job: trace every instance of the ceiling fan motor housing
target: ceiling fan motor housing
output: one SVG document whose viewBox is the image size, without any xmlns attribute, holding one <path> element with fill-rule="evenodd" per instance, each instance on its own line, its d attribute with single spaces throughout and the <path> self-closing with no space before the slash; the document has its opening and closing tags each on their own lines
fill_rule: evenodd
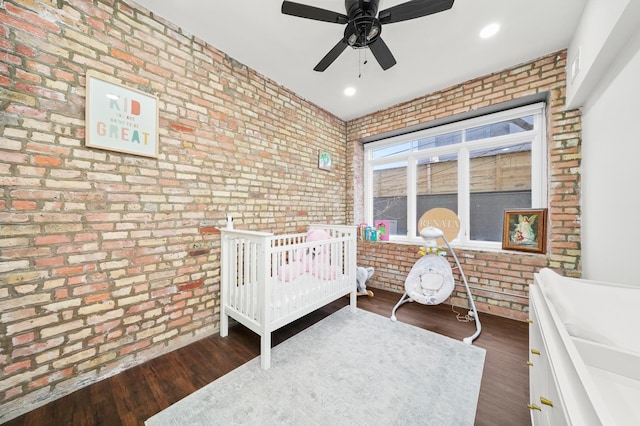
<svg viewBox="0 0 640 426">
<path fill-rule="evenodd" d="M 376 18 L 379 0 L 345 0 L 345 9 L 347 12 L 349 20 L 344 32 L 344 38 L 351 47 L 356 48 L 362 48 L 367 46 L 377 40 L 381 32 L 381 22 Z"/>
<path fill-rule="evenodd" d="M 365 15 L 372 17 L 374 17 L 377 15 L 379 0 L 345 0 L 345 9 L 350 19 Z"/>
<path fill-rule="evenodd" d="M 363 16 L 350 20 L 345 29 L 344 38 L 352 48 L 362 48 L 367 46 L 377 40 L 381 33 L 381 25 L 378 19 L 374 17 Z"/>
</svg>

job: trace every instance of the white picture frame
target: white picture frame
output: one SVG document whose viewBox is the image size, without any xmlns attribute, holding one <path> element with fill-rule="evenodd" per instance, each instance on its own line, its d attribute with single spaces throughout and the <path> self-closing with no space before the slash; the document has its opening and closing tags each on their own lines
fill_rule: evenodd
<svg viewBox="0 0 640 426">
<path fill-rule="evenodd" d="M 322 170 L 329 171 L 332 169 L 332 160 L 331 156 L 328 152 L 324 151 L 319 151 L 318 156 L 318 168 Z"/>
<path fill-rule="evenodd" d="M 94 73 L 88 72 L 86 82 L 86 136 L 85 145 L 89 147 L 154 158 L 158 157 L 159 148 L 158 125 L 158 98 L 154 95 L 110 81 Z"/>
</svg>

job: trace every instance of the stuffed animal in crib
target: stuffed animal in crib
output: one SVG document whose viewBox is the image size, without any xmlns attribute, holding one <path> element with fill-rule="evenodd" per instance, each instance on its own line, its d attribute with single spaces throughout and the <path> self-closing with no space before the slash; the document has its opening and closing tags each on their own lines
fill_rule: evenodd
<svg viewBox="0 0 640 426">
<path fill-rule="evenodd" d="M 330 245 L 318 245 L 307 249 L 303 254 L 302 261 L 306 266 L 306 271 L 321 279 L 336 279 L 339 275 L 342 269 L 337 265 L 331 263 Z M 316 242 L 329 240 L 333 238 L 327 231 L 320 229 L 312 229 L 307 232 L 306 242 Z"/>
<path fill-rule="evenodd" d="M 330 245 L 314 245 L 297 251 L 294 259 L 287 264 L 281 266 L 278 274 L 280 279 L 284 281 L 291 281 L 297 278 L 304 273 L 309 273 L 321 279 L 334 279 L 338 277 L 341 272 L 340 266 L 331 263 Z M 307 232 L 305 242 L 316 242 L 328 240 L 333 238 L 327 231 L 320 229 L 312 229 Z"/>
</svg>

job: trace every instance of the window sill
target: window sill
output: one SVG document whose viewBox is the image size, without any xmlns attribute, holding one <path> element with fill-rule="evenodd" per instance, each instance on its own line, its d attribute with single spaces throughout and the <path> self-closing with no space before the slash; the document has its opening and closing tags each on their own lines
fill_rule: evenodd
<svg viewBox="0 0 640 426">
<path fill-rule="evenodd" d="M 461 244 L 456 242 L 450 242 L 451 247 L 455 250 L 461 250 L 476 251 L 496 253 L 508 253 L 527 254 L 531 255 L 536 253 L 519 252 L 508 250 L 503 250 L 500 242 L 481 242 Z M 358 241 L 373 244 L 387 244 L 410 245 L 414 245 L 418 248 L 425 245 L 425 240 L 418 238 L 413 239 L 398 237 L 391 237 L 391 239 L 384 241 L 380 240 L 376 241 L 360 240 Z"/>
</svg>

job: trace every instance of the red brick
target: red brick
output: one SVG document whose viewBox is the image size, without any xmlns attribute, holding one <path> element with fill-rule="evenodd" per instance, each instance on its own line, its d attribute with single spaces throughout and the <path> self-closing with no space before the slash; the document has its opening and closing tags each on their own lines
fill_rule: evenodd
<svg viewBox="0 0 640 426">
<path fill-rule="evenodd" d="M 189 290 L 203 286 L 203 281 L 201 280 L 197 280 L 199 281 L 195 281 L 188 284 L 181 285 L 179 286 L 179 290 L 180 292 L 184 291 Z"/>
<path fill-rule="evenodd" d="M 122 347 L 119 351 L 119 355 L 122 356 L 126 355 L 132 352 L 135 352 L 147 347 L 151 344 L 151 341 L 147 339 L 148 340 L 143 340 L 135 343 L 131 345 L 129 345 Z"/>
<path fill-rule="evenodd" d="M 211 234 L 220 233 L 220 229 L 216 227 L 200 227 L 199 229 L 199 233 L 202 234 Z"/>
</svg>

